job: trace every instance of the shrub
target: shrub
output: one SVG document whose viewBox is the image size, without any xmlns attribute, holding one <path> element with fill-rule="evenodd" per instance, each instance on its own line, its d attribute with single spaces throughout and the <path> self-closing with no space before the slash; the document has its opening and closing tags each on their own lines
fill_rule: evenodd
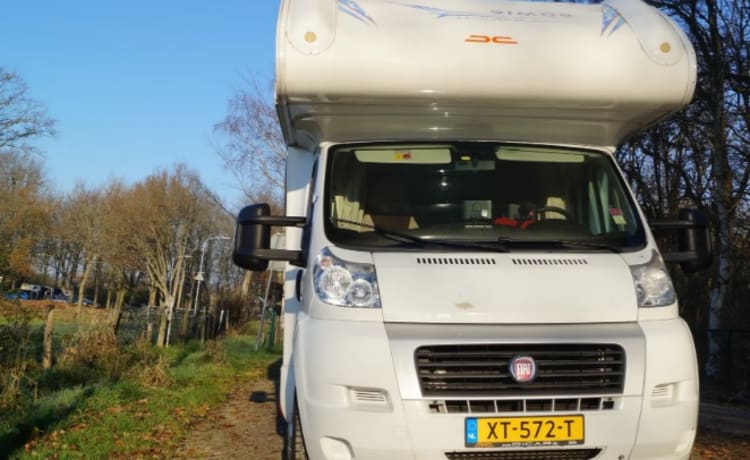
<svg viewBox="0 0 750 460">
<path fill-rule="evenodd" d="M 16 409 L 22 404 L 23 384 L 35 385 L 35 381 L 29 376 L 29 371 L 35 368 L 36 364 L 33 358 L 35 351 L 31 323 L 35 316 L 34 311 L 24 307 L 18 300 L 10 301 L 6 299 L 0 299 L 0 317 L 6 321 L 0 325 L 0 412 Z"/>
<path fill-rule="evenodd" d="M 111 326 L 104 324 L 95 324 L 88 327 L 80 328 L 71 338 L 58 360 L 58 366 L 78 374 L 78 370 L 85 374 L 89 372 L 100 376 L 105 380 L 113 381 L 119 379 L 128 366 L 128 356 L 120 350 L 116 336 Z"/>
<path fill-rule="evenodd" d="M 161 350 L 155 347 L 146 338 L 140 338 L 131 346 L 126 349 L 128 354 L 130 355 L 129 360 L 130 369 L 126 372 L 126 377 L 135 382 L 144 386 L 155 387 L 166 387 L 172 385 L 173 380 L 169 372 L 169 365 L 164 355 Z"/>
</svg>

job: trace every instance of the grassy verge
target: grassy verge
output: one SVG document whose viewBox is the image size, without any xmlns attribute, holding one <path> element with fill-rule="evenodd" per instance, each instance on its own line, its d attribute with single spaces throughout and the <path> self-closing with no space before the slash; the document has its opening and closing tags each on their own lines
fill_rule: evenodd
<svg viewBox="0 0 750 460">
<path fill-rule="evenodd" d="M 53 374 L 47 378 L 58 383 L 59 389 L 37 399 L 35 403 L 24 409 L 21 417 L 15 416 L 12 425 L 0 415 L 0 457 L 25 459 L 36 458 L 171 458 L 187 430 L 191 420 L 207 413 L 211 407 L 221 402 L 232 386 L 243 380 L 252 380 L 264 377 L 270 364 L 279 358 L 277 354 L 253 351 L 255 338 L 249 335 L 229 337 L 205 346 L 195 343 L 176 345 L 162 351 L 149 349 L 146 360 L 131 360 L 127 369 L 122 369 L 115 379 L 94 380 L 72 387 L 59 383 L 67 377 Z"/>
</svg>

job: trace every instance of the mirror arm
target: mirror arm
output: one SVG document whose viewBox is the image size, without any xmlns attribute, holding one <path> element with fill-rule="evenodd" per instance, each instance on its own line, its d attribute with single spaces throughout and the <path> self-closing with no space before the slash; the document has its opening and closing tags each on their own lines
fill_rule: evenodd
<svg viewBox="0 0 750 460">
<path fill-rule="evenodd" d="M 302 256 L 302 251 L 289 250 L 269 249 L 256 249 L 254 252 L 254 256 L 262 259 L 286 261 L 292 263 L 300 261 Z"/>
<path fill-rule="evenodd" d="M 287 216 L 254 216 L 238 221 L 238 224 L 244 225 L 253 224 L 258 224 L 272 226 L 286 226 L 303 227 L 307 221 L 306 217 L 299 217 L 295 216 L 291 217 Z"/>
<path fill-rule="evenodd" d="M 674 252 L 662 254 L 662 257 L 665 263 L 680 263 L 691 262 L 695 260 L 699 255 L 694 251 L 682 251 L 680 252 Z"/>
<path fill-rule="evenodd" d="M 685 220 L 660 220 L 658 221 L 650 222 L 649 225 L 652 231 L 657 232 L 663 232 L 675 230 L 698 228 L 705 228 L 705 226 L 692 222 Z"/>
<path fill-rule="evenodd" d="M 284 216 L 253 216 L 237 222 L 241 225 L 262 225 L 267 227 L 276 226 L 292 227 L 303 228 L 307 223 L 306 217 L 292 216 L 294 217 Z M 260 259 L 272 261 L 285 261 L 296 266 L 304 266 L 303 259 L 304 255 L 303 251 L 299 250 L 265 249 L 258 248 L 254 250 L 254 256 Z"/>
</svg>

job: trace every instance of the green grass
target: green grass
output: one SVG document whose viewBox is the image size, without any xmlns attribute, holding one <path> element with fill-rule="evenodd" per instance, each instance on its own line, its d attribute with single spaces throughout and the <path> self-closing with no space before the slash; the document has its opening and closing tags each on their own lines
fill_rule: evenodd
<svg viewBox="0 0 750 460">
<path fill-rule="evenodd" d="M 204 415 L 214 406 L 221 402 L 232 387 L 240 380 L 256 379 L 264 377 L 270 364 L 278 359 L 278 353 L 254 352 L 254 335 L 227 337 L 204 346 L 194 342 L 169 347 L 163 352 L 170 384 L 159 386 L 144 385 L 127 372 L 119 380 L 108 383 L 97 382 L 72 388 L 63 388 L 39 399 L 11 427 L 6 419 L 4 425 L 0 414 L 0 456 L 21 459 L 44 458 L 170 458 L 185 434 L 191 419 Z"/>
</svg>

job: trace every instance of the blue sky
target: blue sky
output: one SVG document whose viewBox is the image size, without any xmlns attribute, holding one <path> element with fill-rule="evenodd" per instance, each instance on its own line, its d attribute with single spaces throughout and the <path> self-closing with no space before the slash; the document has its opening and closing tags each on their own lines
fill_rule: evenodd
<svg viewBox="0 0 750 460">
<path fill-rule="evenodd" d="M 233 190 L 231 177 L 222 168 L 214 150 L 213 126 L 226 114 L 227 101 L 245 82 L 245 76 L 265 83 L 273 78 L 275 32 L 278 0 L 223 0 L 219 1 L 175 0 L 84 1 L 80 0 L 1 0 L 0 5 L 0 66 L 18 72 L 30 87 L 30 95 L 46 105 L 49 115 L 57 120 L 57 137 L 37 143 L 44 154 L 45 166 L 54 188 L 62 192 L 70 191 L 78 180 L 90 187 L 98 187 L 117 177 L 133 184 L 158 169 L 168 168 L 180 162 L 199 172 L 204 182 L 234 205 L 238 196 Z"/>
</svg>

